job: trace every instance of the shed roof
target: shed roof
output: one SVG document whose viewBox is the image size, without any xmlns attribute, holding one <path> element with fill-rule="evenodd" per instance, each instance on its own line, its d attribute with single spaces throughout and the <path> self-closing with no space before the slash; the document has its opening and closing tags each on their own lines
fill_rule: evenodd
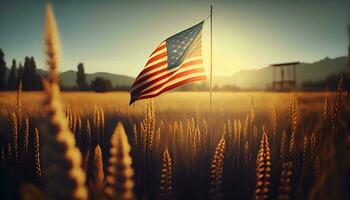
<svg viewBox="0 0 350 200">
<path fill-rule="evenodd" d="M 298 61 L 294 62 L 292 62 L 280 63 L 272 64 L 269 66 L 274 67 L 288 66 L 300 64 L 300 62 Z"/>
</svg>

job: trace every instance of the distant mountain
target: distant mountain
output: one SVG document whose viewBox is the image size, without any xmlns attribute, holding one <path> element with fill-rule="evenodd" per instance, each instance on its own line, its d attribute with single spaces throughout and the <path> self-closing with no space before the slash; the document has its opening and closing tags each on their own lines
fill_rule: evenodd
<svg viewBox="0 0 350 200">
<path fill-rule="evenodd" d="M 319 61 L 312 63 L 302 63 L 296 66 L 296 77 L 299 84 L 306 81 L 317 81 L 324 80 L 328 76 L 332 74 L 337 74 L 343 71 L 347 68 L 347 57 L 343 56 L 344 57 L 340 57 L 332 59 L 327 57 Z M 233 75 L 229 76 L 213 76 L 213 83 L 221 86 L 229 84 L 234 84 L 241 88 L 247 88 L 264 89 L 269 86 L 270 86 L 273 78 L 273 72 L 271 67 L 264 67 L 264 68 L 248 70 L 243 70 L 239 71 Z M 98 73 L 86 74 L 87 83 L 91 83 L 91 81 L 97 77 L 102 77 L 111 80 L 113 86 L 131 86 L 135 78 L 128 76 L 115 74 L 103 72 L 96 72 Z M 70 70 L 69 71 L 63 72 L 60 75 L 61 84 L 66 87 L 73 87 L 77 86 L 76 81 L 76 71 Z M 37 71 L 38 75 L 46 76 L 49 72 L 39 69 Z M 280 71 L 276 69 L 276 78 L 279 79 L 280 77 Z M 288 77 L 288 71 L 285 71 L 285 77 Z"/>
<path fill-rule="evenodd" d="M 86 77 L 86 82 L 90 84 L 92 80 L 93 80 L 97 77 L 100 77 L 111 80 L 112 84 L 114 87 L 119 86 L 131 86 L 134 80 L 134 78 L 129 76 L 109 73 L 103 72 L 99 72 L 95 73 L 89 74 L 87 72 Z M 75 87 L 77 86 L 76 79 L 76 73 L 78 72 L 71 70 L 67 71 L 60 74 L 60 79 L 61 85 L 65 86 L 66 87 Z M 48 72 L 38 68 L 37 73 L 42 76 L 47 76 Z"/>
<path fill-rule="evenodd" d="M 296 77 L 298 84 L 306 81 L 319 81 L 323 80 L 328 76 L 332 74 L 337 74 L 341 72 L 346 70 L 347 66 L 347 57 L 343 56 L 344 57 L 340 57 L 332 59 L 327 57 L 319 61 L 312 63 L 302 63 L 296 66 Z M 213 77 L 213 83 L 220 86 L 228 84 L 234 84 L 241 88 L 249 88 L 264 89 L 268 86 L 270 86 L 273 78 L 273 74 L 272 67 L 265 67 L 265 68 L 250 70 L 242 70 L 231 76 L 219 76 Z M 279 79 L 280 77 L 280 71 L 276 69 L 276 78 Z M 286 69 L 285 73 L 285 77 L 288 78 L 288 72 Z"/>
</svg>

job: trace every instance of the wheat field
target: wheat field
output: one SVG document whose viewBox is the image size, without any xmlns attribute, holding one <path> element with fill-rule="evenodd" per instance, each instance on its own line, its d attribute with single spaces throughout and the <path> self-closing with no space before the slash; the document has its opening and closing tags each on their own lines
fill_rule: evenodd
<svg viewBox="0 0 350 200">
<path fill-rule="evenodd" d="M 65 93 L 60 91 L 59 82 L 59 51 L 58 32 L 51 5 L 47 4 L 45 21 L 44 44 L 49 73 L 43 83 L 44 90 L 40 92 L 23 92 L 21 81 L 16 93 L 0 92 L 0 199 L 13 199 L 38 200 L 44 199 L 63 200 L 109 199 L 120 200 L 143 199 L 250 199 L 258 200 L 267 199 L 308 199 L 312 200 L 333 199 L 350 199 L 349 189 L 350 151 L 350 121 L 349 93 L 345 94 L 343 78 L 340 78 L 337 93 L 267 93 L 263 92 L 235 93 L 213 93 L 213 113 L 209 119 L 209 93 L 176 92 L 163 94 L 155 99 L 137 102 L 134 106 L 128 106 L 129 98 L 128 93 Z"/>
<path fill-rule="evenodd" d="M 208 93 L 186 92 L 176 92 L 168 93 L 149 101 L 141 101 L 132 106 L 127 106 L 129 93 L 85 93 L 67 92 L 61 94 L 62 106 L 54 101 L 48 104 L 51 109 L 45 107 L 47 100 L 44 92 L 19 92 L 0 93 L 1 167 L 1 196 L 5 199 L 21 198 L 26 199 L 60 199 L 68 197 L 72 199 L 347 199 L 348 195 L 346 175 L 349 168 L 349 155 L 346 137 L 349 130 L 349 99 L 345 93 L 282 93 L 252 92 L 230 93 L 213 93 L 213 131 L 210 133 Z M 47 118 L 47 109 L 51 110 L 52 118 Z"/>
</svg>

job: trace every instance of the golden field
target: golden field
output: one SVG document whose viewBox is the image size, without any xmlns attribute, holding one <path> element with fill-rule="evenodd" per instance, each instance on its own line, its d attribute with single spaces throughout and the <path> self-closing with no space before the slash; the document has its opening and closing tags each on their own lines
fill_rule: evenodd
<svg viewBox="0 0 350 200">
<path fill-rule="evenodd" d="M 81 197 L 92 199 L 130 199 L 112 196 L 115 187 L 136 199 L 330 199 L 346 199 L 349 195 L 346 189 L 344 177 L 347 173 L 348 159 L 347 134 L 349 130 L 349 98 L 346 94 L 324 92 L 320 93 L 222 92 L 213 93 L 213 131 L 210 133 L 209 116 L 209 94 L 200 92 L 170 92 L 154 99 L 137 102 L 128 107 L 129 93 L 120 92 L 104 93 L 82 92 L 61 92 L 62 109 L 65 113 L 65 119 L 52 118 L 51 124 L 66 121 L 74 142 L 82 157 L 80 165 L 85 179 L 76 186 L 62 186 L 62 192 L 68 189 L 82 191 L 81 187 L 88 192 Z M 46 135 L 51 133 L 40 127 L 46 124 L 45 92 L 2 92 L 0 96 L 0 124 L 2 156 L 2 183 L 9 183 L 1 189 L 5 198 L 33 195 L 37 199 L 39 195 L 51 195 L 45 173 L 51 174 L 45 168 L 45 157 L 41 160 L 41 155 L 54 154 L 55 148 L 44 148 Z M 123 181 L 118 184 L 111 180 L 112 176 Z M 112 171 L 111 166 L 120 162 L 120 166 Z M 55 181 L 64 183 L 62 176 Z M 118 159 L 119 154 L 121 160 L 116 163 L 112 160 Z M 128 139 L 122 140 L 124 132 Z M 48 163 L 57 167 L 58 163 Z M 21 191 L 17 195 L 13 195 L 15 191 Z M 57 102 L 49 105 L 54 107 Z M 120 121 L 122 125 L 116 128 Z"/>
<path fill-rule="evenodd" d="M 116 93 L 61 92 L 59 76 L 60 56 L 60 46 L 55 18 L 49 2 L 46 8 L 44 35 L 45 58 L 50 72 L 43 82 L 43 92 L 22 92 L 22 81 L 18 81 L 17 93 L 0 92 L 0 199 L 10 199 L 39 200 L 45 199 L 62 200 L 127 200 L 214 199 L 250 199 L 257 200 L 276 199 L 280 200 L 297 199 L 322 200 L 335 199 L 350 199 L 349 185 L 350 161 L 350 105 L 349 92 L 344 93 L 344 82 L 341 77 L 335 93 L 275 93 L 259 92 L 213 93 L 213 113 L 209 113 L 209 93 L 174 92 L 163 94 L 152 100 L 138 102 L 128 107 L 129 93 Z"/>
<path fill-rule="evenodd" d="M 290 100 L 294 95 L 299 101 L 299 109 L 312 109 L 321 111 L 326 98 L 330 99 L 335 97 L 335 92 L 318 92 L 310 93 L 306 92 L 286 93 L 260 92 L 213 92 L 213 109 L 216 114 L 225 111 L 224 113 L 244 114 L 250 110 L 253 101 L 255 110 L 267 112 L 275 108 L 280 111 L 285 111 L 288 107 Z M 93 92 L 62 92 L 62 102 L 64 106 L 70 105 L 72 110 L 78 111 L 84 114 L 93 112 L 96 106 L 102 107 L 107 112 L 117 112 L 128 113 L 132 115 L 136 115 L 145 112 L 146 104 L 147 100 L 139 101 L 128 107 L 130 93 L 124 92 L 97 93 Z M 199 113 L 209 112 L 209 92 L 171 92 L 162 95 L 154 99 L 154 103 L 158 112 L 168 112 L 175 110 L 177 114 L 184 115 L 188 112 L 201 112 Z M 23 92 L 23 110 L 28 111 L 28 115 L 37 115 L 40 111 L 40 104 L 43 98 L 43 94 L 39 92 Z M 16 92 L 2 92 L 0 95 L 0 106 L 15 109 L 16 105 Z"/>
</svg>

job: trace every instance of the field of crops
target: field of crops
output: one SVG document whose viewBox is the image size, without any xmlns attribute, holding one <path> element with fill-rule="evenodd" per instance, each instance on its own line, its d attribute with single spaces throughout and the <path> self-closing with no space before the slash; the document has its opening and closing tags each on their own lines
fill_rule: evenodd
<svg viewBox="0 0 350 200">
<path fill-rule="evenodd" d="M 69 197 L 76 199 L 251 199 L 348 199 L 349 149 L 346 136 L 349 131 L 349 100 L 347 95 L 338 93 L 266 93 L 262 92 L 222 93 L 213 93 L 213 128 L 210 132 L 208 93 L 175 92 L 165 94 L 151 101 L 142 101 L 128 107 L 128 93 L 61 93 L 61 100 L 57 92 L 33 92 L 0 93 L 1 199 L 25 198 L 34 199 L 52 198 L 59 199 Z"/>
<path fill-rule="evenodd" d="M 46 10 L 44 38 L 45 52 L 49 73 L 43 83 L 45 89 L 41 92 L 23 92 L 21 81 L 16 93 L 0 92 L 0 199 L 14 199 L 37 200 L 45 199 L 62 200 L 112 199 L 117 200 L 144 199 L 201 199 L 252 199 L 256 200 L 273 199 L 309 199 L 313 200 L 334 199 L 338 200 L 350 199 L 349 185 L 350 159 L 350 104 L 349 93 L 344 92 L 344 83 L 340 77 L 337 93 L 266 93 L 262 92 L 238 93 L 213 93 L 213 113 L 209 116 L 209 93 L 176 92 L 163 94 L 153 100 L 136 102 L 133 106 L 128 106 L 129 93 L 61 93 L 59 86 L 59 47 L 57 27 L 50 3 Z"/>
</svg>

